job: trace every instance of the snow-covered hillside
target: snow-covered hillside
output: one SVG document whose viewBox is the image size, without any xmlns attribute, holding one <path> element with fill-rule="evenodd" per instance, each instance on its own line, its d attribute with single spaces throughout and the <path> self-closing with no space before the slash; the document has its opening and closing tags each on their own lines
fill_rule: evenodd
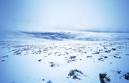
<svg viewBox="0 0 129 83">
<path fill-rule="evenodd" d="M 58 33 L 40 33 L 27 33 L 23 32 L 25 33 L 19 33 L 19 35 L 15 35 L 12 37 L 6 37 L 5 40 L 1 40 L 0 43 L 0 83 L 129 83 L 129 33 L 93 33 L 95 32 L 89 33 L 79 33 L 81 32 L 75 33 L 76 32 L 72 33 L 71 32 L 65 33 L 64 32 Z M 9 38 L 11 39 L 6 39 Z"/>
</svg>

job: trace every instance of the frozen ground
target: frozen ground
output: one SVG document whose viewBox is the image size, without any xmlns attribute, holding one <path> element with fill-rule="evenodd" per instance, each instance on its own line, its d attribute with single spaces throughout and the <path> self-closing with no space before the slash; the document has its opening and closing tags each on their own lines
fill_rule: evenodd
<svg viewBox="0 0 129 83">
<path fill-rule="evenodd" d="M 69 33 L 67 34 L 63 33 L 59 34 L 56 33 L 52 34 L 41 33 L 37 35 L 37 33 L 26 33 L 30 35 L 28 35 L 27 36 L 25 32 L 23 36 L 23 33 L 22 36 L 14 38 L 8 39 L 8 37 L 5 38 L 5 40 L 1 40 L 0 43 L 0 83 L 129 83 L 129 34 L 127 33 L 89 33 L 85 34 L 83 33 L 73 34 Z"/>
</svg>

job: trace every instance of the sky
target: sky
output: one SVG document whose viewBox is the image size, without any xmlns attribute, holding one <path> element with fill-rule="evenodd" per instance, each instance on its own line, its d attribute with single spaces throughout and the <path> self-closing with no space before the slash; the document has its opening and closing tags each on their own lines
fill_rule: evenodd
<svg viewBox="0 0 129 83">
<path fill-rule="evenodd" d="M 0 0 L 0 31 L 54 31 L 58 30 L 62 31 L 71 30 L 86 30 L 109 31 L 124 31 L 129 32 L 129 0 Z"/>
</svg>

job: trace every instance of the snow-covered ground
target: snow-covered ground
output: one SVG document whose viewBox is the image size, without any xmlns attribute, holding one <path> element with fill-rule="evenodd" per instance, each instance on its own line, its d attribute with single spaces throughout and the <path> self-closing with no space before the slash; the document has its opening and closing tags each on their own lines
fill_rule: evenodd
<svg viewBox="0 0 129 83">
<path fill-rule="evenodd" d="M 18 34 L 22 35 L 22 37 L 16 37 L 19 35 L 14 36 L 17 38 L 14 38 L 8 39 L 8 37 L 5 38 L 5 40 L 1 40 L 0 43 L 0 83 L 129 83 L 129 33 L 78 33 L 79 35 L 70 40 L 70 39 L 57 40 L 47 39 L 42 39 L 41 35 L 40 33 L 40 38 L 36 38 L 32 37 L 32 33 L 31 37 L 25 34 Z M 53 35 L 50 37 L 53 38 Z M 57 34 L 56 37 L 58 37 Z M 67 38 L 66 35 L 65 38 Z M 48 34 L 47 37 L 48 39 Z"/>
</svg>

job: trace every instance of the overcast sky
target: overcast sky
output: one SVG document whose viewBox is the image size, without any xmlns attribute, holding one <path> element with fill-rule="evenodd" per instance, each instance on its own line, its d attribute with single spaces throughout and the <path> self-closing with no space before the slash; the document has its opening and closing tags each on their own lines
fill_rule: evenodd
<svg viewBox="0 0 129 83">
<path fill-rule="evenodd" d="M 0 30 L 3 31 L 19 30 L 20 31 L 50 31 L 59 30 L 63 31 L 68 30 L 104 30 L 115 31 L 113 30 L 120 31 L 129 31 L 129 0 L 0 0 Z"/>
</svg>

